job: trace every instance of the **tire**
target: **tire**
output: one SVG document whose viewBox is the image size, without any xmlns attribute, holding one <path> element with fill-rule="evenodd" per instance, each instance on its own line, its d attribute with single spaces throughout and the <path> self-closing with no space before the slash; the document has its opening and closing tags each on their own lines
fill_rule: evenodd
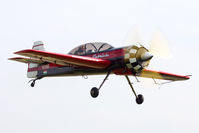
<svg viewBox="0 0 199 133">
<path fill-rule="evenodd" d="M 99 91 L 98 88 L 94 87 L 93 87 L 90 92 L 90 95 L 94 98 L 95 98 L 99 95 Z"/>
<path fill-rule="evenodd" d="M 136 103 L 138 104 L 142 104 L 144 100 L 144 99 L 143 95 L 139 94 L 136 99 Z"/>
<path fill-rule="evenodd" d="M 35 83 L 36 82 L 32 82 L 31 85 L 31 87 L 34 87 Z"/>
</svg>

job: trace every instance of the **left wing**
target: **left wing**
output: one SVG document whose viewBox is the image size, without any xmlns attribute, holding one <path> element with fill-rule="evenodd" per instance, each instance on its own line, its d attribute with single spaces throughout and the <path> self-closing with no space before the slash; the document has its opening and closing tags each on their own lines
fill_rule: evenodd
<svg viewBox="0 0 199 133">
<path fill-rule="evenodd" d="M 160 71 L 157 71 L 144 69 L 144 70 L 139 74 L 135 76 L 141 77 L 148 78 L 156 79 L 167 80 L 175 81 L 188 80 L 189 78 L 189 76 L 185 76 L 174 74 L 164 72 Z M 130 76 L 130 75 L 134 76 L 133 75 L 131 71 L 124 72 L 120 71 L 116 71 L 115 74 L 120 75 L 126 75 Z"/>
<path fill-rule="evenodd" d="M 62 54 L 49 52 L 36 50 L 30 49 L 26 49 L 28 50 L 24 50 L 16 52 L 14 53 L 16 54 L 33 58 L 37 59 L 43 62 L 48 62 L 60 65 L 64 65 L 71 64 L 79 66 L 89 67 L 91 68 L 102 69 L 106 68 L 111 65 L 111 62 L 108 60 L 101 59 L 89 57 L 83 56 L 72 55 L 66 54 Z"/>
<path fill-rule="evenodd" d="M 18 61 L 18 62 L 27 63 L 35 63 L 40 64 L 45 62 L 42 61 L 37 59 L 25 58 L 19 57 L 15 57 L 13 58 L 9 58 L 9 60 Z"/>
</svg>

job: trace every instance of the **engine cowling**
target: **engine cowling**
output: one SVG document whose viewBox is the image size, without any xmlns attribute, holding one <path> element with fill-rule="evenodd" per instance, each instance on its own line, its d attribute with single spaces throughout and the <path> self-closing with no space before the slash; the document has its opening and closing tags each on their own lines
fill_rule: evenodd
<svg viewBox="0 0 199 133">
<path fill-rule="evenodd" d="M 131 70 L 133 74 L 139 73 L 140 72 L 149 65 L 150 60 L 153 56 L 154 55 L 150 54 L 149 50 L 144 47 L 141 45 L 133 45 L 129 47 L 128 47 L 123 51 L 125 51 L 125 55 L 124 58 L 127 69 Z"/>
</svg>

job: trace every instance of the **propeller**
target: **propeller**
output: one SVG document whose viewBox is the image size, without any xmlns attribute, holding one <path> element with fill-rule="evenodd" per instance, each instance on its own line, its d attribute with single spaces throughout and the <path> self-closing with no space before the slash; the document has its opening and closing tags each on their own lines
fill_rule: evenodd
<svg viewBox="0 0 199 133">
<path fill-rule="evenodd" d="M 152 38 L 151 42 L 149 44 L 149 48 L 150 54 L 151 52 L 154 56 L 164 59 L 170 59 L 171 57 L 171 53 L 169 48 L 168 41 L 163 37 L 162 33 L 158 31 L 157 33 L 156 31 Z"/>
<path fill-rule="evenodd" d="M 143 43 L 141 37 L 140 38 L 140 33 L 138 28 L 134 28 L 134 29 L 129 30 L 126 36 L 124 44 L 125 43 L 127 45 L 138 44 L 142 44 Z"/>
<path fill-rule="evenodd" d="M 169 47 L 168 42 L 164 37 L 162 33 L 158 31 L 156 31 L 152 37 L 151 41 L 149 43 L 148 52 L 146 52 L 142 54 L 140 59 L 143 61 L 147 61 L 154 57 L 157 57 L 163 59 L 170 59 L 172 57 L 171 54 Z M 127 40 L 126 38 L 125 44 L 129 45 L 138 44 L 142 45 L 143 43 L 142 39 L 141 41 L 140 33 L 138 29 L 139 28 L 135 28 L 135 29 L 129 31 L 127 35 Z M 144 81 L 142 85 L 148 88 L 149 87 L 154 88 L 153 80 L 151 83 L 151 79 L 149 79 L 143 78 L 142 80 Z M 148 66 L 151 67 L 151 66 L 152 65 Z M 152 64 L 153 66 L 153 63 Z"/>
<path fill-rule="evenodd" d="M 151 41 L 149 43 L 149 47 L 148 49 L 150 53 L 146 53 L 149 55 L 150 54 L 154 56 L 155 57 L 161 58 L 164 59 L 170 59 L 172 56 L 168 45 L 168 41 L 164 38 L 163 34 L 159 31 L 156 31 L 152 37 Z M 143 42 L 140 36 L 140 30 L 139 32 L 138 28 L 134 28 L 134 29 L 129 31 L 126 38 L 125 43 L 127 45 L 137 44 L 141 44 L 142 46 Z"/>
</svg>

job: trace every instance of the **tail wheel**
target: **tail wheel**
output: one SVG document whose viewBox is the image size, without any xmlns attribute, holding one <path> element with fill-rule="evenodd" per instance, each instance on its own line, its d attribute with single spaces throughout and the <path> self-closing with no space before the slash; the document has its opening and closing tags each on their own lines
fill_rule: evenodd
<svg viewBox="0 0 199 133">
<path fill-rule="evenodd" d="M 34 87 L 35 83 L 34 80 L 31 84 L 31 87 Z"/>
<path fill-rule="evenodd" d="M 37 77 L 36 79 L 32 79 L 27 83 L 31 82 L 31 87 L 34 87 L 35 86 L 35 82 L 43 77 Z"/>
<path fill-rule="evenodd" d="M 144 99 L 143 95 L 139 94 L 136 99 L 136 103 L 138 104 L 142 104 L 144 100 Z"/>
<path fill-rule="evenodd" d="M 99 89 L 95 87 L 93 87 L 90 92 L 91 96 L 94 98 L 96 98 L 99 94 Z"/>
</svg>

